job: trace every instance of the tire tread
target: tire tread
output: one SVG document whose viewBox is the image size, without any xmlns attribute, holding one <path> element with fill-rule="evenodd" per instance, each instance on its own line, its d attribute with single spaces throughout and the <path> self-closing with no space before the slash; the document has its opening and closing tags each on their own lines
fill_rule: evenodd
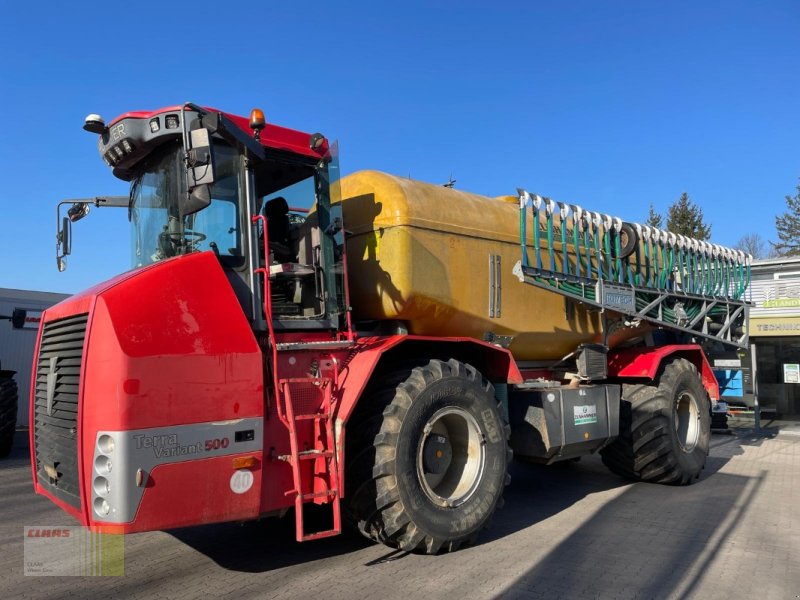
<svg viewBox="0 0 800 600">
<path fill-rule="evenodd" d="M 415 523 L 400 499 L 395 470 L 395 447 L 403 421 L 413 401 L 430 384 L 447 377 L 463 378 L 475 383 L 494 398 L 494 388 L 474 367 L 453 359 L 443 361 L 434 359 L 421 366 L 394 371 L 381 378 L 381 383 L 366 392 L 360 412 L 355 418 L 355 422 L 363 425 L 362 431 L 347 442 L 346 486 L 349 491 L 344 514 L 349 523 L 370 539 L 405 551 L 435 554 L 444 551 L 451 552 L 476 538 L 478 534 L 473 532 L 460 539 L 453 540 L 439 539 L 429 534 Z M 508 446 L 510 426 L 503 423 L 509 465 L 512 452 Z M 502 491 L 495 506 L 499 508 L 502 504 Z M 510 478 L 506 472 L 503 483 L 508 484 Z M 502 406 L 498 400 L 498 409 L 502 415 Z M 489 518 L 482 528 L 488 527 Z"/>
<path fill-rule="evenodd" d="M 687 372 L 699 381 L 699 375 L 695 366 L 686 359 L 676 358 L 665 364 L 657 384 L 623 384 L 618 438 L 600 452 L 604 464 L 613 472 L 628 479 L 674 485 L 686 485 L 700 473 L 686 470 L 679 461 L 671 434 L 672 393 L 680 377 Z M 701 435 L 710 435 L 710 432 L 701 432 Z"/>
</svg>

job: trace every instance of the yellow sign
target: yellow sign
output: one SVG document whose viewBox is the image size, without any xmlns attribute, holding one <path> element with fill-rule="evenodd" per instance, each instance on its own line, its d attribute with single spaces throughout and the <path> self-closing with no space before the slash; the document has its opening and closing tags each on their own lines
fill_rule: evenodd
<svg viewBox="0 0 800 600">
<path fill-rule="evenodd" d="M 757 317 L 750 318 L 750 334 L 752 337 L 775 336 L 800 336 L 800 316 L 798 317 L 771 317 L 767 318 Z"/>
<path fill-rule="evenodd" d="M 779 299 L 767 300 L 763 302 L 763 307 L 766 308 L 798 307 L 800 307 L 800 298 L 777 298 Z"/>
</svg>

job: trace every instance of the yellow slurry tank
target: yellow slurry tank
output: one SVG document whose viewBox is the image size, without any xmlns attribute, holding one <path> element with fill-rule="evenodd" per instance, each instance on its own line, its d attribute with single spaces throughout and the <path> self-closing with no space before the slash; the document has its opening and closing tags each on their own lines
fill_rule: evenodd
<svg viewBox="0 0 800 600">
<path fill-rule="evenodd" d="M 601 342 L 600 316 L 577 302 L 568 307 L 564 296 L 521 283 L 511 270 L 520 257 L 519 204 L 516 197 L 491 198 L 373 171 L 361 171 L 341 179 L 344 219 L 349 235 L 347 247 L 351 302 L 357 320 L 401 320 L 407 322 L 410 333 L 435 336 L 465 336 L 486 340 L 487 334 L 511 337 L 510 350 L 519 361 L 560 359 L 583 342 Z M 645 326 L 618 335 L 609 341 L 612 346 L 626 336 L 643 335 Z"/>
</svg>

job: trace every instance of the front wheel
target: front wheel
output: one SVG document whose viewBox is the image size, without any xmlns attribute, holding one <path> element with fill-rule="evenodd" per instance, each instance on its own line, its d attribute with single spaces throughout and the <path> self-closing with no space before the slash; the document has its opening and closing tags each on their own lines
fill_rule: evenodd
<svg viewBox="0 0 800 600">
<path fill-rule="evenodd" d="M 363 399 L 364 409 L 351 431 L 355 441 L 348 450 L 347 477 L 348 514 L 351 521 L 366 537 L 403 550 L 434 554 L 442 550 L 451 551 L 476 538 L 500 503 L 503 489 L 508 482 L 507 467 L 510 457 L 508 445 L 509 427 L 503 421 L 493 388 L 474 368 L 457 361 L 431 360 L 427 365 L 387 377 L 386 384 Z"/>
<path fill-rule="evenodd" d="M 635 480 L 676 485 L 686 485 L 699 476 L 708 455 L 710 439 L 710 411 L 708 398 L 696 367 L 687 360 L 678 358 L 666 363 L 656 385 L 634 384 L 623 385 L 620 418 L 620 430 L 618 439 L 601 451 L 602 460 L 612 472 Z"/>
</svg>

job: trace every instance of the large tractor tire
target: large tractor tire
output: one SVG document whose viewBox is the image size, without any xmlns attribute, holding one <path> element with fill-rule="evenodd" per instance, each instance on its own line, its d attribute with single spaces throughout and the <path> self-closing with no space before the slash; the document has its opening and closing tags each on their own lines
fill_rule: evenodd
<svg viewBox="0 0 800 600">
<path fill-rule="evenodd" d="M 17 417 L 18 405 L 18 394 L 16 382 L 13 378 L 14 371 L 0 371 L 0 458 L 6 457 L 10 454 L 13 443 Z"/>
<path fill-rule="evenodd" d="M 503 489 L 509 480 L 507 469 L 511 456 L 508 440 L 511 429 L 503 420 L 493 386 L 472 366 L 456 361 L 431 360 L 428 364 L 395 372 L 384 377 L 361 401 L 359 412 L 348 426 L 348 444 L 346 470 L 346 516 L 368 538 L 405 551 L 433 554 L 443 551 L 454 551 L 464 544 L 473 542 L 490 521 L 495 509 L 501 505 Z"/>
<path fill-rule="evenodd" d="M 678 358 L 668 362 L 664 367 L 656 384 L 623 384 L 618 439 L 601 451 L 602 460 L 612 472 L 633 480 L 674 485 L 687 485 L 697 478 L 704 467 L 709 450 L 710 434 L 710 409 L 708 397 L 695 366 L 687 360 Z"/>
</svg>

